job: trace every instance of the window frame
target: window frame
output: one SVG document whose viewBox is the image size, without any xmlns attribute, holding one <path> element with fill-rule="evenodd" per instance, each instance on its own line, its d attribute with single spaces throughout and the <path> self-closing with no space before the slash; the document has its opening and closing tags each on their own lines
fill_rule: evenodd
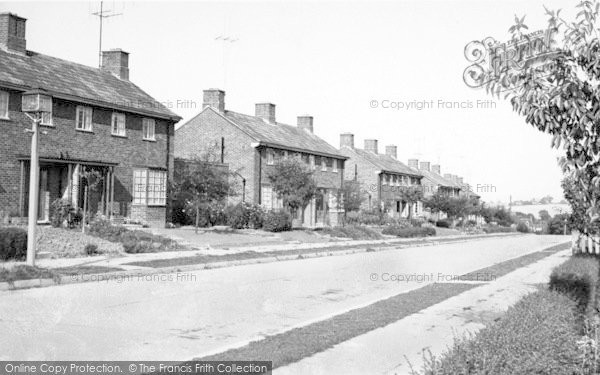
<svg viewBox="0 0 600 375">
<path fill-rule="evenodd" d="M 111 135 L 121 137 L 125 137 L 127 136 L 126 125 L 126 115 L 123 113 L 117 112 L 113 112 L 111 118 Z M 115 119 L 120 119 L 118 118 L 122 118 L 122 132 L 123 133 L 119 132 L 118 123 L 117 126 L 117 130 L 115 133 Z"/>
<path fill-rule="evenodd" d="M 159 169 L 155 169 L 133 168 L 133 175 L 132 205 L 138 206 L 155 207 L 165 207 L 167 198 L 167 180 L 168 178 L 167 171 Z M 143 185 L 143 189 L 136 188 Z"/>
<path fill-rule="evenodd" d="M 309 164 L 310 170 L 316 170 L 316 166 L 315 157 L 314 155 L 309 155 Z"/>
<path fill-rule="evenodd" d="M 338 173 L 339 167 L 339 160 L 337 159 L 333 159 L 332 172 L 337 173 Z"/>
<path fill-rule="evenodd" d="M 76 110 L 75 129 L 79 131 L 86 132 L 93 132 L 93 108 L 88 106 L 80 105 L 76 106 Z M 84 117 L 83 118 L 83 127 L 81 128 L 79 127 L 80 117 L 80 113 L 83 113 Z M 84 120 L 89 120 L 89 124 Z"/>
<path fill-rule="evenodd" d="M 9 92 L 4 90 L 0 90 L 0 102 L 1 102 L 3 97 L 5 97 L 6 102 L 6 106 L 5 113 L 0 113 L 0 119 L 6 120 L 10 120 L 9 113 L 10 98 L 10 94 Z"/>
<path fill-rule="evenodd" d="M 142 121 L 142 136 L 143 140 L 150 141 L 156 141 L 156 122 L 154 119 L 150 118 L 143 118 Z M 147 129 L 152 129 L 152 137 L 150 137 L 146 135 L 147 131 Z M 153 126 L 149 127 L 148 126 L 146 126 L 151 124 Z"/>
<path fill-rule="evenodd" d="M 327 158 L 325 157 L 321 157 L 321 170 L 322 172 L 326 172 L 327 170 Z"/>
<path fill-rule="evenodd" d="M 275 164 L 275 155 L 273 150 L 271 149 L 267 149 L 266 152 L 266 165 L 270 165 L 271 166 Z"/>
</svg>

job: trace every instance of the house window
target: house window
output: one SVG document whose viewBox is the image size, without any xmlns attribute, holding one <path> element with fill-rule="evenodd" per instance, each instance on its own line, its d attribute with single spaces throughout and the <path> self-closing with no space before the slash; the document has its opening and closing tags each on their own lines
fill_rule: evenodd
<svg viewBox="0 0 600 375">
<path fill-rule="evenodd" d="M 332 168 L 333 172 L 337 173 L 338 171 L 338 161 L 339 160 L 335 159 L 333 161 L 333 166 Z"/>
<path fill-rule="evenodd" d="M 43 112 L 42 115 L 41 121 L 41 125 L 49 126 L 53 126 L 53 120 L 52 111 L 50 112 Z"/>
<path fill-rule="evenodd" d="M 8 108 L 9 102 L 9 96 L 8 92 L 4 91 L 0 91 L 0 118 L 7 119 L 9 118 L 9 111 L 8 113 L 9 106 Z"/>
<path fill-rule="evenodd" d="M 120 113 L 114 113 L 112 114 L 111 129 L 111 134 L 119 136 L 126 136 L 126 118 L 124 114 Z"/>
<path fill-rule="evenodd" d="M 315 170 L 315 156 L 310 154 L 309 159 L 310 170 Z"/>
<path fill-rule="evenodd" d="M 267 160 L 267 165 L 274 165 L 274 154 L 273 150 L 268 149 L 266 152 Z"/>
<path fill-rule="evenodd" d="M 321 171 L 327 171 L 327 158 L 323 157 L 321 159 Z"/>
<path fill-rule="evenodd" d="M 134 170 L 134 175 L 133 198 L 133 204 L 142 205 L 146 204 L 147 190 L 147 170 Z"/>
<path fill-rule="evenodd" d="M 153 119 L 144 118 L 143 121 L 143 139 L 146 140 L 155 140 L 155 120 Z"/>
<path fill-rule="evenodd" d="M 136 169 L 134 171 L 133 204 L 138 205 L 166 205 L 166 184 L 167 182 L 166 171 L 154 170 Z"/>
<path fill-rule="evenodd" d="M 148 196 L 147 194 L 148 205 L 166 205 L 166 172 L 157 170 L 148 170 L 148 179 L 147 186 Z"/>
<path fill-rule="evenodd" d="M 283 153 L 283 158 L 284 160 L 288 159 L 289 156 L 288 151 L 284 150 Z"/>
<path fill-rule="evenodd" d="M 92 131 L 92 108 L 83 106 L 77 106 L 76 111 L 76 129 L 84 131 Z"/>
</svg>

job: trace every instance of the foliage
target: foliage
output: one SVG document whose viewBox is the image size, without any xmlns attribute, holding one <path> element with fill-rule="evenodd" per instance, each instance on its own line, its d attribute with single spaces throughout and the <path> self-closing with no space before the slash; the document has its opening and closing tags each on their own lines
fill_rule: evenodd
<svg viewBox="0 0 600 375">
<path fill-rule="evenodd" d="M 45 279 L 53 279 L 57 284 L 60 279 L 60 275 L 52 270 L 43 268 L 35 267 L 27 265 L 16 265 L 8 269 L 4 268 L 0 268 L 0 282 L 7 282 L 11 284 L 18 280 Z"/>
<path fill-rule="evenodd" d="M 218 219 L 218 214 L 222 211 L 226 198 L 235 194 L 234 186 L 230 182 L 230 173 L 227 167 L 213 163 L 213 158 L 209 152 L 205 154 L 183 163 L 175 170 L 173 181 L 171 187 L 174 199 L 178 202 L 177 208 L 188 210 L 187 215 L 189 216 L 193 215 L 195 224 L 197 230 L 201 223 L 206 225 L 211 224 Z M 180 220 L 181 213 L 176 213 L 177 219 Z"/>
<path fill-rule="evenodd" d="M 541 290 L 525 297 L 515 305 L 509 308 L 503 317 L 481 330 L 477 334 L 456 339 L 452 347 L 440 357 L 432 357 L 427 359 L 422 373 L 426 375 L 485 374 L 505 375 L 520 374 L 573 374 L 578 373 L 579 356 L 577 342 L 579 338 L 574 302 L 566 296 L 553 291 Z"/>
<path fill-rule="evenodd" d="M 383 238 L 380 233 L 370 228 L 358 225 L 350 225 L 342 227 L 323 228 L 322 233 L 333 237 L 350 238 L 354 240 L 381 239 Z"/>
<path fill-rule="evenodd" d="M 449 220 L 445 219 L 441 219 L 443 220 L 439 220 L 434 224 L 438 227 L 443 228 L 450 228 L 452 223 Z"/>
<path fill-rule="evenodd" d="M 539 214 L 540 219 L 544 221 L 549 221 L 551 219 L 551 215 L 549 214 L 547 210 L 540 210 L 538 214 Z"/>
<path fill-rule="evenodd" d="M 365 196 L 361 190 L 361 187 L 359 183 L 354 181 L 344 181 L 343 185 L 341 189 L 341 194 L 343 198 L 344 204 L 344 208 L 346 213 L 359 211 L 361 206 L 365 199 Z"/>
<path fill-rule="evenodd" d="M 95 244 L 90 243 L 85 246 L 84 249 L 85 254 L 90 255 L 95 255 L 100 254 L 99 249 L 98 251 L 98 246 Z"/>
<path fill-rule="evenodd" d="M 595 234 L 600 233 L 600 225 L 597 221 L 592 221 L 590 216 L 587 213 L 589 205 L 582 198 L 584 193 L 583 193 L 580 185 L 574 180 L 573 176 L 566 176 L 562 182 L 562 186 L 565 198 L 571 206 L 571 213 L 569 219 L 569 226 L 583 233 L 588 232 L 586 233 Z"/>
<path fill-rule="evenodd" d="M 411 187 L 404 188 L 399 190 L 400 195 L 399 196 L 399 200 L 407 202 L 409 204 L 414 204 L 418 202 L 423 200 L 423 189 L 419 186 L 409 186 Z M 407 212 L 409 213 L 408 217 L 410 220 L 412 213 L 412 209 Z"/>
<path fill-rule="evenodd" d="M 292 229 L 292 218 L 290 214 L 284 211 L 270 211 L 265 214 L 263 222 L 263 229 L 266 231 L 275 232 L 288 231 Z"/>
<path fill-rule="evenodd" d="M 434 213 L 444 212 L 451 218 L 460 218 L 472 214 L 477 215 L 481 213 L 481 206 L 478 198 L 474 197 L 450 197 L 442 193 L 438 192 L 424 200 L 424 206 Z"/>
<path fill-rule="evenodd" d="M 272 185 L 273 190 L 282 201 L 284 206 L 289 212 L 293 214 L 299 210 L 304 209 L 315 195 L 317 191 L 317 187 L 313 177 L 313 172 L 309 170 L 305 164 L 295 159 L 284 159 L 277 162 L 272 168 L 267 171 L 267 179 Z"/>
<path fill-rule="evenodd" d="M 431 227 L 415 227 L 403 228 L 395 226 L 388 226 L 383 229 L 382 234 L 395 236 L 405 238 L 419 237 L 434 236 L 436 235 L 436 230 Z"/>
<path fill-rule="evenodd" d="M 130 253 L 143 253 L 180 250 L 183 249 L 178 243 L 170 239 L 141 230 L 130 230 L 122 226 L 118 226 L 112 225 L 108 220 L 96 220 L 89 225 L 88 234 L 113 242 L 117 242 L 121 243 L 125 252 Z"/>
<path fill-rule="evenodd" d="M 586 315 L 591 314 L 595 311 L 597 301 L 596 296 L 598 285 L 600 268 L 597 258 L 580 256 L 576 257 L 572 257 L 562 264 L 553 269 L 550 278 L 550 288 L 560 292 L 569 296 L 577 302 L 579 310 Z"/>
<path fill-rule="evenodd" d="M 0 229 L 0 260 L 23 260 L 26 258 L 27 250 L 27 231 L 21 228 L 5 227 Z"/>
<path fill-rule="evenodd" d="M 505 233 L 514 232 L 514 229 L 510 227 L 501 226 L 495 225 L 490 225 L 488 226 L 483 228 L 483 231 L 488 234 L 497 233 Z"/>
<path fill-rule="evenodd" d="M 227 219 L 227 224 L 235 229 L 239 229 L 250 228 L 257 229 L 262 227 L 265 213 L 262 208 L 258 205 L 243 202 L 236 205 L 228 206 L 225 212 L 225 216 Z"/>
<path fill-rule="evenodd" d="M 509 211 L 503 207 L 487 207 L 482 209 L 481 214 L 489 225 L 491 223 L 496 223 L 497 225 L 504 226 L 509 226 L 515 222 Z"/>
<path fill-rule="evenodd" d="M 516 229 L 518 232 L 525 233 L 529 233 L 529 228 L 525 223 L 521 222 L 519 222 L 516 227 Z"/>
<path fill-rule="evenodd" d="M 569 223 L 571 215 L 567 214 L 557 214 L 548 221 L 547 225 L 546 230 L 548 234 L 554 234 L 558 235 L 569 234 L 571 233 L 571 229 Z M 566 234 L 565 231 L 565 225 L 566 227 Z"/>
<path fill-rule="evenodd" d="M 51 204 L 51 225 L 54 227 L 60 227 L 68 220 L 70 211 L 71 211 L 72 207 L 71 203 L 65 199 L 55 199 Z"/>
<path fill-rule="evenodd" d="M 573 211 L 581 209 L 582 229 L 597 225 L 600 215 L 600 114 L 600 87 L 598 83 L 600 76 L 600 40 L 598 32 L 600 3 L 596 0 L 580 1 L 576 7 L 576 15 L 574 20 L 564 20 L 558 12 L 546 10 L 549 19 L 545 34 L 550 36 L 542 58 L 534 55 L 538 63 L 527 61 L 517 61 L 520 65 L 516 69 L 514 64 L 496 64 L 500 69 L 494 72 L 486 87 L 487 91 L 499 97 L 501 92 L 509 99 L 514 111 L 525 118 L 525 122 L 545 133 L 552 135 L 552 148 L 563 148 L 564 156 L 558 161 L 564 173 L 569 177 L 580 195 L 571 197 L 570 201 L 578 201 Z M 517 24 L 509 29 L 514 41 L 528 42 L 522 31 L 527 28 L 522 19 L 517 19 Z"/>
</svg>

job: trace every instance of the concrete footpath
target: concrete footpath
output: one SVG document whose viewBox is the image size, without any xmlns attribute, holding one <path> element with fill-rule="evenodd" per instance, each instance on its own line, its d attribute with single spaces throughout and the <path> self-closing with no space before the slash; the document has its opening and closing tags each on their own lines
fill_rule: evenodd
<svg viewBox="0 0 600 375">
<path fill-rule="evenodd" d="M 441 354 L 453 343 L 454 337 L 476 332 L 495 319 L 524 296 L 536 290 L 536 284 L 547 283 L 552 269 L 566 260 L 571 255 L 571 250 L 564 250 L 489 282 L 482 282 L 480 286 L 448 299 L 387 326 L 346 341 L 330 349 L 273 371 L 276 375 L 303 374 L 411 374 L 411 367 L 416 370 L 422 370 L 423 353 Z"/>
</svg>

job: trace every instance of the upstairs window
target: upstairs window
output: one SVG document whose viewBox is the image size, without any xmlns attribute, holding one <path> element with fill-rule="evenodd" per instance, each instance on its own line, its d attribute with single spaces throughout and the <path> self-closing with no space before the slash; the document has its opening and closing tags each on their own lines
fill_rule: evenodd
<svg viewBox="0 0 600 375">
<path fill-rule="evenodd" d="M 155 140 L 155 120 L 153 119 L 144 118 L 143 121 L 143 139 L 146 140 Z"/>
<path fill-rule="evenodd" d="M 338 162 L 340 162 L 336 159 L 334 159 L 333 162 L 332 171 L 336 173 L 338 172 Z"/>
<path fill-rule="evenodd" d="M 126 136 L 126 118 L 124 114 L 116 112 L 112 114 L 111 129 L 111 133 L 112 135 L 121 136 Z"/>
<path fill-rule="evenodd" d="M 4 91 L 0 91 L 0 118 L 7 119 L 9 118 L 8 106 L 9 102 L 9 96 L 8 92 Z"/>
<path fill-rule="evenodd" d="M 43 112 L 42 114 L 41 125 L 49 126 L 53 126 L 53 120 L 52 111 L 50 112 Z"/>
<path fill-rule="evenodd" d="M 269 149 L 266 152 L 266 156 L 267 160 L 266 161 L 267 165 L 274 165 L 274 159 L 275 159 L 273 150 Z"/>
<path fill-rule="evenodd" d="M 315 156 L 310 154 L 309 159 L 310 170 L 315 170 Z"/>
<path fill-rule="evenodd" d="M 327 158 L 323 157 L 321 159 L 321 171 L 327 171 Z"/>
<path fill-rule="evenodd" d="M 76 129 L 84 131 L 92 131 L 92 108 L 84 106 L 77 106 L 76 111 Z"/>
</svg>

